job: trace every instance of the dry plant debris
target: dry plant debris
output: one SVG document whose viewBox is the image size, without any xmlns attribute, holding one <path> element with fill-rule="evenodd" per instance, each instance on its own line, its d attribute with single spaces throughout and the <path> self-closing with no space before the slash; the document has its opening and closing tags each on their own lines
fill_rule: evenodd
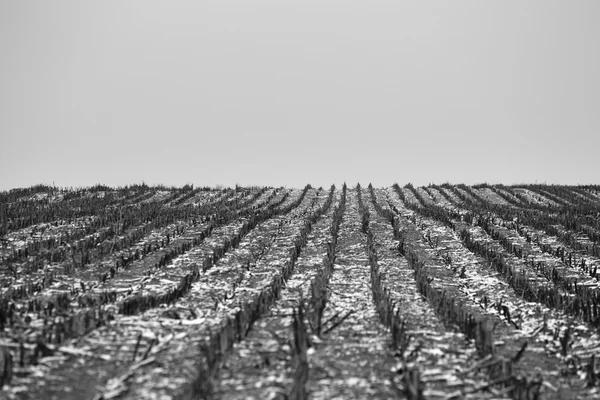
<svg viewBox="0 0 600 400">
<path fill-rule="evenodd" d="M 532 185 L 443 185 L 374 187 L 342 187 L 292 189 L 267 187 L 203 188 L 136 185 L 120 188 L 101 186 L 72 190 L 41 186 L 0 192 L 0 397 L 10 399 L 366 399 L 594 399 L 600 397 L 600 282 L 600 187 Z"/>
</svg>

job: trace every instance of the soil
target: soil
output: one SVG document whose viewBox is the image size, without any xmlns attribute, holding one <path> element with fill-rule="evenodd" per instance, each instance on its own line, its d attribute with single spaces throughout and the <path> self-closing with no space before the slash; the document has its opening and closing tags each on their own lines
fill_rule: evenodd
<svg viewBox="0 0 600 400">
<path fill-rule="evenodd" d="M 43 186 L 0 193 L 2 236 L 0 279 L 0 397 L 10 399 L 368 399 L 499 399 L 591 399 L 600 397 L 600 289 L 599 276 L 600 188 L 594 187 L 451 185 L 436 186 L 302 188 L 172 188 L 143 186 L 66 191 Z M 534 224 L 535 215 L 546 216 Z"/>
</svg>

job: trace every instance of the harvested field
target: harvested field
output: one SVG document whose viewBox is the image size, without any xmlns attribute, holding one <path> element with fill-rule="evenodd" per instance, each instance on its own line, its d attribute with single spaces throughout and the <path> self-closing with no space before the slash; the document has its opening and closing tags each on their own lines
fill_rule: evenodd
<svg viewBox="0 0 600 400">
<path fill-rule="evenodd" d="M 0 398 L 13 399 L 442 399 L 600 399 L 600 199 L 598 186 L 500 185 L 361 186 L 345 186 L 290 188 L 254 187 L 214 188 L 130 186 L 116 189 L 103 186 L 69 191 L 43 186 L 0 192 Z"/>
</svg>

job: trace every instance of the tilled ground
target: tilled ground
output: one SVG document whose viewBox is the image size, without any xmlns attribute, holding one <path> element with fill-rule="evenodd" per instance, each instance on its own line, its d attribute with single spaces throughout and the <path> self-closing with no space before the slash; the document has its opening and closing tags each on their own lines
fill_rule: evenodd
<svg viewBox="0 0 600 400">
<path fill-rule="evenodd" d="M 116 190 L 0 194 L 4 212 L 0 278 L 0 397 L 12 399 L 286 399 L 393 399 L 597 398 L 600 394 L 600 333 L 597 239 L 599 202 L 596 188 L 436 186 L 432 187 L 346 188 L 323 189 L 244 188 L 212 190 L 137 187 Z M 534 227 L 508 217 L 530 209 L 565 223 L 550 227 Z"/>
</svg>

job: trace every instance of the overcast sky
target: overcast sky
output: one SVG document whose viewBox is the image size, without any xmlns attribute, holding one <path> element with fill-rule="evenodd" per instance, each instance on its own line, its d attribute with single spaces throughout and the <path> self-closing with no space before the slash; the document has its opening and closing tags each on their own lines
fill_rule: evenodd
<svg viewBox="0 0 600 400">
<path fill-rule="evenodd" d="M 183 1 L 18 1 L 0 0 L 0 190 L 43 183 L 60 186 L 119 185 L 144 182 L 172 185 L 262 185 L 291 186 L 369 183 L 376 185 L 444 183 L 600 183 L 600 0 L 459 1 L 329 1 L 325 0 Z"/>
</svg>

